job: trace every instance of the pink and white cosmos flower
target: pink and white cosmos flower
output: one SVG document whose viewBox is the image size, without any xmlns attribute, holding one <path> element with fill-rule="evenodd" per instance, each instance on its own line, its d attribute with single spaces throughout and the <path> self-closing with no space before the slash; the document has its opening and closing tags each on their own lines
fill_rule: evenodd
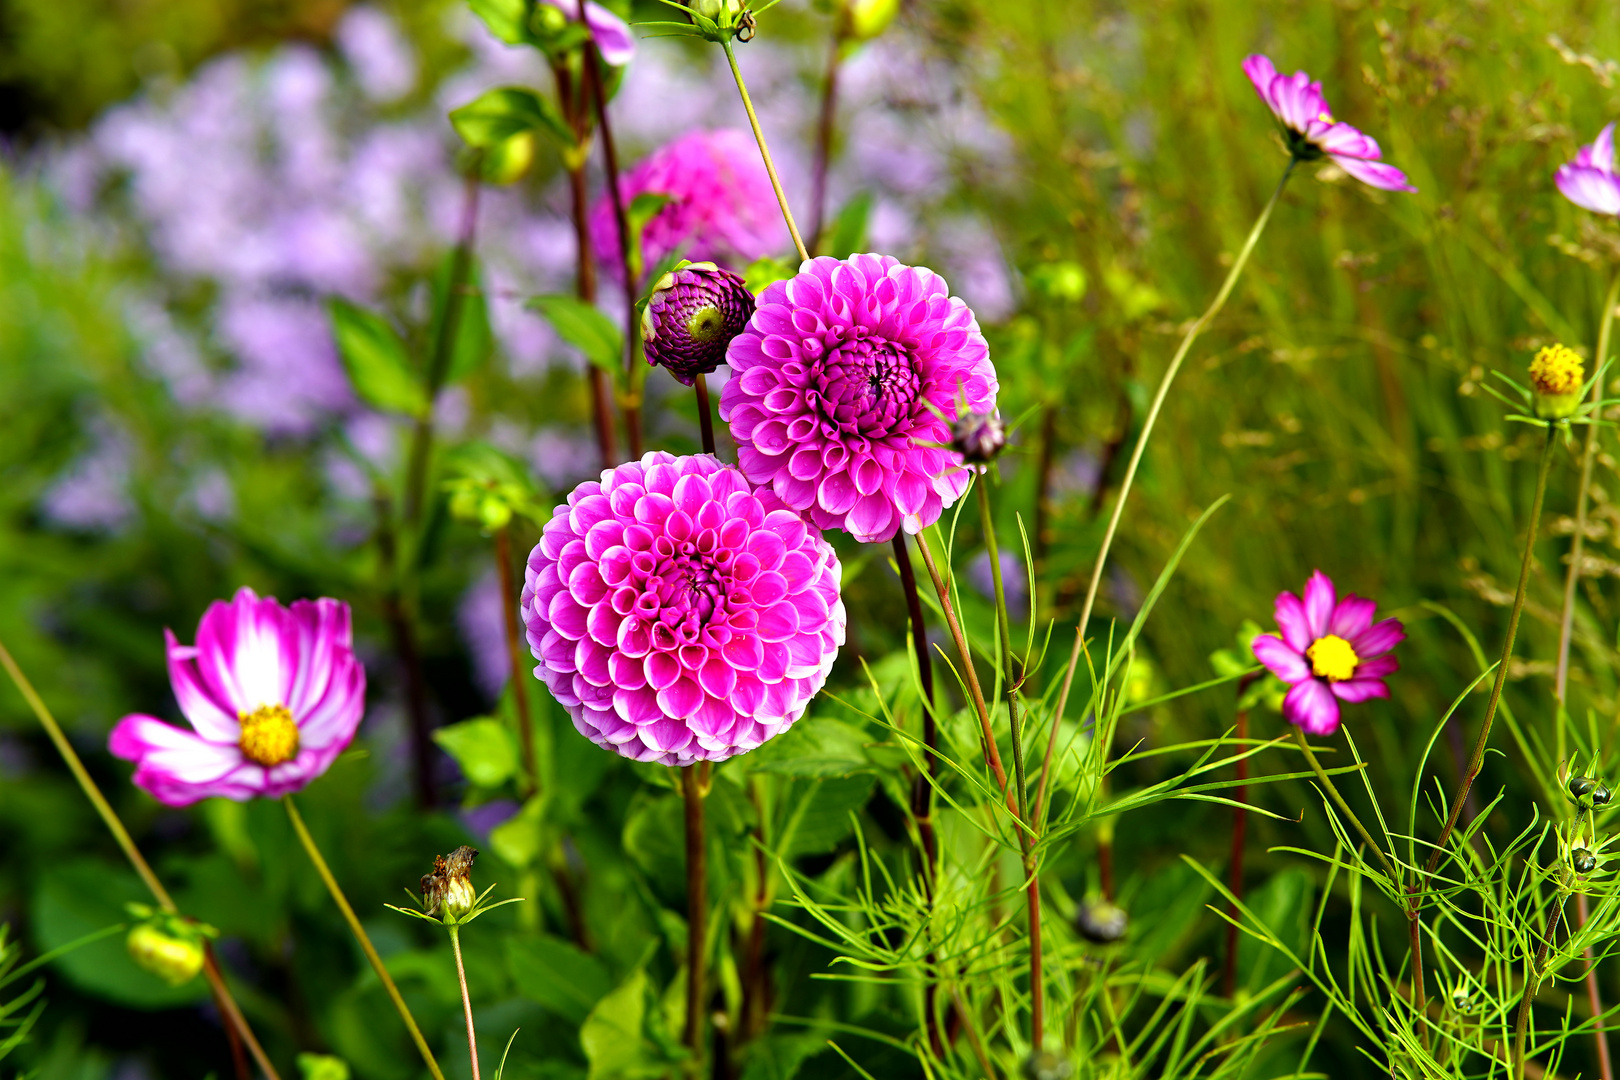
<svg viewBox="0 0 1620 1080">
<path fill-rule="evenodd" d="M 215 601 L 200 620 L 194 647 L 180 644 L 171 630 L 164 633 L 172 688 L 191 731 L 139 713 L 123 717 L 108 738 L 112 754 L 137 763 L 133 781 L 166 805 L 179 807 L 213 796 L 242 801 L 261 796 L 276 797 L 299 790 L 321 774 L 350 743 L 363 715 L 366 683 L 363 666 L 353 654 L 349 605 L 330 599 L 295 601 L 289 609 L 244 587 L 230 603 Z"/>
<path fill-rule="evenodd" d="M 1561 193 L 1571 202 L 1592 212 L 1613 216 L 1620 215 L 1620 177 L 1615 173 L 1614 123 L 1603 128 L 1592 144 L 1581 147 L 1575 159 L 1556 170 L 1555 181 Z"/>
<path fill-rule="evenodd" d="M 1400 170 L 1380 160 L 1381 151 L 1376 141 L 1352 126 L 1334 119 L 1323 95 L 1320 82 L 1312 82 L 1303 70 L 1288 76 L 1280 75 L 1268 57 L 1256 53 L 1244 59 L 1243 69 L 1284 130 L 1289 150 L 1297 160 L 1311 160 L 1324 156 L 1329 157 L 1348 174 L 1371 186 L 1385 190 L 1413 192 L 1417 190 Z"/>
<path fill-rule="evenodd" d="M 1314 736 L 1332 735 L 1340 725 L 1340 703 L 1390 697 L 1384 678 L 1400 667 L 1391 651 L 1405 636 L 1402 623 L 1393 618 L 1374 623 L 1375 602 L 1350 595 L 1338 601 L 1334 583 L 1318 569 L 1307 582 L 1302 597 L 1285 591 L 1276 598 L 1275 615 L 1280 634 L 1261 634 L 1251 643 L 1256 658 L 1290 687 L 1283 706 L 1284 717 Z"/>
<path fill-rule="evenodd" d="M 530 554 L 520 606 L 539 677 L 571 716 L 578 731 L 600 746 L 633 759 L 683 767 L 700 760 L 720 761 L 757 747 L 795 722 L 824 683 L 845 636 L 846 615 L 839 593 L 841 566 L 831 546 L 767 488 L 754 488 L 739 470 L 710 455 L 680 457 L 652 451 L 578 486 L 545 526 L 541 540 Z"/>
</svg>

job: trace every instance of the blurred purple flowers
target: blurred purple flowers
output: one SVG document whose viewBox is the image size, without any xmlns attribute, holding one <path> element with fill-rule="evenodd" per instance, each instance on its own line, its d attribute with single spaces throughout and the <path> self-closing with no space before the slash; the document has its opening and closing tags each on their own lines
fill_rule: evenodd
<svg viewBox="0 0 1620 1080">
<path fill-rule="evenodd" d="M 824 683 L 844 638 L 845 612 L 839 593 L 841 567 L 830 545 L 767 489 L 753 489 L 741 472 L 709 455 L 681 457 L 655 451 L 578 486 L 547 524 L 529 559 L 521 604 L 530 647 L 540 663 L 536 671 L 583 734 L 599 745 L 632 759 L 682 767 L 699 760 L 719 761 L 755 748 L 793 724 Z"/>
<path fill-rule="evenodd" d="M 755 142 L 747 132 L 731 129 L 691 132 L 657 149 L 620 179 L 620 191 L 627 206 L 639 195 L 655 192 L 671 199 L 649 220 L 642 234 L 643 256 L 649 268 L 677 251 L 690 260 L 714 262 L 725 268 L 741 270 L 756 259 L 782 251 L 789 239 Z M 622 262 L 611 200 L 604 194 L 590 213 L 590 233 L 597 260 L 622 278 Z"/>
<path fill-rule="evenodd" d="M 1374 623 L 1375 602 L 1350 595 L 1338 601 L 1334 583 L 1318 569 L 1307 582 L 1302 597 L 1285 591 L 1275 599 L 1275 616 L 1280 634 L 1261 634 L 1251 643 L 1256 658 L 1290 687 L 1283 704 L 1284 717 L 1311 735 L 1328 736 L 1337 730 L 1340 720 L 1340 703 L 1390 697 L 1384 678 L 1400 667 L 1391 650 L 1405 638 L 1403 625 L 1393 618 Z"/>
<path fill-rule="evenodd" d="M 769 285 L 747 330 L 732 341 L 726 360 L 735 373 L 722 390 L 720 413 L 739 445 L 739 466 L 752 482 L 770 486 L 786 504 L 806 514 L 818 528 L 843 528 L 863 542 L 889 541 L 902 527 L 912 534 L 932 523 L 966 489 L 971 473 L 948 447 L 958 411 L 992 412 L 998 386 L 987 343 L 971 310 L 929 269 L 905 266 L 888 256 L 858 255 L 843 261 L 822 257 L 807 262 L 795 278 Z"/>
<path fill-rule="evenodd" d="M 1243 70 L 1283 128 L 1289 149 L 1297 160 L 1309 160 L 1326 155 L 1348 174 L 1371 186 L 1385 190 L 1413 192 L 1417 191 L 1399 169 L 1380 161 L 1381 151 L 1376 141 L 1352 126 L 1334 119 L 1322 93 L 1321 82 L 1312 82 L 1303 70 L 1289 76 L 1280 75 L 1268 57 L 1256 53 L 1244 59 Z"/>
<path fill-rule="evenodd" d="M 1555 181 L 1561 193 L 1575 205 L 1599 214 L 1620 215 L 1620 177 L 1615 173 L 1614 126 L 1612 122 L 1602 129 L 1592 144 L 1581 147 L 1574 160 L 1557 169 Z"/>
<path fill-rule="evenodd" d="M 164 631 L 170 679 L 181 710 L 194 730 L 185 730 L 148 715 L 126 715 L 109 735 L 112 754 L 138 763 L 133 781 L 168 806 L 185 806 L 209 796 L 243 801 L 258 796 L 277 797 L 299 790 L 324 772 L 351 741 L 364 713 L 366 680 L 363 667 L 353 654 L 349 605 L 329 599 L 295 601 L 289 609 L 244 587 L 232 601 L 212 603 L 200 622 L 194 647 L 180 645 L 171 631 Z"/>
</svg>

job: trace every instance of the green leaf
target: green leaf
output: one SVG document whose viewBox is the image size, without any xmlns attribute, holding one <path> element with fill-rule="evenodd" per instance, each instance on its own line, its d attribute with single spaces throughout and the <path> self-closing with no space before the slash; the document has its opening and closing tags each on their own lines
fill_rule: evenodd
<svg viewBox="0 0 1620 1080">
<path fill-rule="evenodd" d="M 549 295 L 532 298 L 526 306 L 541 313 L 563 340 L 581 351 L 588 361 L 617 378 L 622 370 L 623 337 L 621 331 L 609 317 L 597 308 L 575 297 L 564 295 Z"/>
<path fill-rule="evenodd" d="M 544 797 L 536 796 L 528 800 L 518 814 L 490 831 L 490 846 L 496 855 L 513 866 L 521 869 L 531 865 L 540 852 L 543 839 L 542 828 L 544 813 Z"/>
<path fill-rule="evenodd" d="M 868 774 L 813 781 L 810 793 L 787 811 L 777 846 L 779 853 L 788 858 L 829 853 L 852 831 L 851 811 L 859 812 L 870 800 L 876 776 Z"/>
<path fill-rule="evenodd" d="M 356 394 L 367 403 L 381 410 L 415 416 L 422 416 L 429 406 L 427 395 L 403 342 L 384 317 L 335 298 L 328 305 L 335 340 L 345 369 Z"/>
<path fill-rule="evenodd" d="M 657 1075 L 652 1070 L 657 1063 L 649 1052 L 643 1033 L 648 982 L 645 972 L 639 967 L 620 985 L 596 1004 L 580 1029 L 580 1043 L 590 1064 L 588 1080 L 620 1080 L 624 1078 Z"/>
<path fill-rule="evenodd" d="M 519 769 L 519 750 L 515 740 L 505 725 L 495 718 L 483 717 L 465 721 L 440 728 L 433 733 L 434 741 L 454 759 L 468 779 L 476 786 L 490 788 L 497 787 L 513 776 Z"/>
<path fill-rule="evenodd" d="M 613 988 L 612 979 L 601 961 L 566 941 L 547 935 L 536 938 L 513 938 L 506 947 L 510 972 L 517 989 L 523 996 L 556 1013 L 576 1026 L 585 1022 L 592 1009 Z"/>
<path fill-rule="evenodd" d="M 469 267 L 461 298 L 448 364 L 445 371 L 445 385 L 451 384 L 473 373 L 487 361 L 493 350 L 493 336 L 489 323 L 487 302 L 479 285 L 479 274 L 475 264 Z M 430 331 L 432 340 L 437 342 L 448 310 L 447 301 L 457 253 L 451 250 L 445 257 L 435 274 L 433 282 L 434 311 Z"/>
<path fill-rule="evenodd" d="M 870 192 L 861 192 L 844 205 L 834 220 L 819 253 L 842 259 L 865 250 L 867 245 L 867 229 L 873 198 Z"/>
<path fill-rule="evenodd" d="M 797 266 L 785 260 L 769 257 L 765 257 L 757 260 L 748 267 L 744 275 L 746 287 L 757 296 L 774 282 L 795 277 L 798 272 Z"/>
<path fill-rule="evenodd" d="M 543 132 L 565 149 L 576 146 L 575 134 L 550 101 L 531 90 L 520 87 L 500 87 L 485 92 L 473 101 L 450 112 L 449 117 L 453 127 L 469 146 L 480 148 L 495 147 L 518 135 L 533 131 Z"/>
<path fill-rule="evenodd" d="M 470 0 L 470 8 L 485 24 L 494 36 L 506 44 L 516 44 L 533 43 L 533 38 L 528 26 L 529 4 L 526 0 Z"/>
<path fill-rule="evenodd" d="M 869 739 L 861 730 L 845 722 L 828 718 L 810 717 L 798 722 L 787 731 L 741 760 L 749 770 L 804 777 L 846 777 L 858 772 L 869 771 L 873 767 L 865 748 Z"/>
<path fill-rule="evenodd" d="M 666 206 L 673 200 L 671 196 L 658 192 L 643 192 L 635 197 L 625 213 L 630 233 L 631 273 L 633 278 L 640 280 L 645 266 L 642 238 L 647 224 Z"/>
<path fill-rule="evenodd" d="M 322 1054 L 304 1052 L 298 1054 L 295 1060 L 302 1076 L 303 1080 L 350 1080 L 351 1072 L 347 1062 L 340 1057 Z"/>
</svg>

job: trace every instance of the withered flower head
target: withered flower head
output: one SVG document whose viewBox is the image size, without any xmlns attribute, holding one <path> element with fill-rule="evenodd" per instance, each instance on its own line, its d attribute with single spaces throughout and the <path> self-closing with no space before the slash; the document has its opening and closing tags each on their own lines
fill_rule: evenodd
<svg viewBox="0 0 1620 1080">
<path fill-rule="evenodd" d="M 471 911 L 476 900 L 476 893 L 470 881 L 471 867 L 479 852 L 472 847 L 463 845 L 447 856 L 436 856 L 433 872 L 421 878 L 421 890 L 424 909 L 428 915 L 449 916 L 458 920 Z"/>
</svg>

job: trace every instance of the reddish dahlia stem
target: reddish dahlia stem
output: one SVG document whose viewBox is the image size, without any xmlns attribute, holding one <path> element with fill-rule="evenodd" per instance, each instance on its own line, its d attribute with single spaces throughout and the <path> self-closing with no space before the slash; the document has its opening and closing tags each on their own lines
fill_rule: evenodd
<svg viewBox="0 0 1620 1080">
<path fill-rule="evenodd" d="M 717 454 L 709 388 L 706 374 L 698 373 L 694 381 L 703 451 L 710 454 Z"/>
<path fill-rule="evenodd" d="M 827 177 L 836 120 L 838 80 L 842 57 L 843 42 L 835 29 L 831 39 L 827 64 L 823 82 L 812 173 L 812 219 L 809 233 L 812 246 L 820 250 L 825 223 Z M 846 253 L 833 253 L 839 257 Z"/>
<path fill-rule="evenodd" d="M 584 162 L 569 171 L 570 207 L 576 237 L 576 296 L 585 303 L 594 304 L 596 295 L 596 277 L 588 223 L 588 200 Z M 596 439 L 603 469 L 617 464 L 614 429 L 608 389 L 603 371 L 593 364 L 587 364 L 587 380 L 591 391 Z M 587 129 L 584 109 L 575 92 L 571 75 L 566 65 L 559 63 L 553 69 L 562 110 L 578 141 L 583 144 Z"/>
<path fill-rule="evenodd" d="M 1602 1080 L 1614 1080 L 1613 1067 L 1603 1019 L 1604 1011 L 1599 989 L 1593 951 L 1589 946 L 1582 954 L 1588 965 L 1585 981 L 1589 1004 L 1594 1020 L 1594 1037 Z M 1584 926 L 1589 916 L 1588 904 L 1584 892 L 1576 895 L 1576 931 Z"/>
<path fill-rule="evenodd" d="M 768 810 L 762 778 L 757 773 L 749 779 L 749 794 L 758 820 L 754 848 L 755 890 L 752 900 L 752 915 L 742 972 L 744 994 L 741 1011 L 740 1040 L 745 1042 L 764 1032 L 770 1009 L 771 986 L 765 960 L 766 920 L 762 917 L 770 902 L 770 868 L 766 853 Z"/>
<path fill-rule="evenodd" d="M 516 599 L 518 595 L 513 574 L 510 526 L 504 526 L 495 532 L 495 558 L 503 612 L 503 624 L 510 668 L 510 680 L 518 721 L 522 757 L 527 776 L 526 795 L 534 795 L 539 781 L 535 752 L 533 727 L 523 663 L 522 636 L 518 622 Z"/>
<path fill-rule="evenodd" d="M 707 793 L 707 762 L 681 769 L 682 791 L 685 809 L 685 844 L 688 912 L 688 969 L 687 1006 L 683 1041 L 693 1055 L 694 1075 L 701 1074 L 704 1033 L 707 899 L 704 800 Z"/>
</svg>

